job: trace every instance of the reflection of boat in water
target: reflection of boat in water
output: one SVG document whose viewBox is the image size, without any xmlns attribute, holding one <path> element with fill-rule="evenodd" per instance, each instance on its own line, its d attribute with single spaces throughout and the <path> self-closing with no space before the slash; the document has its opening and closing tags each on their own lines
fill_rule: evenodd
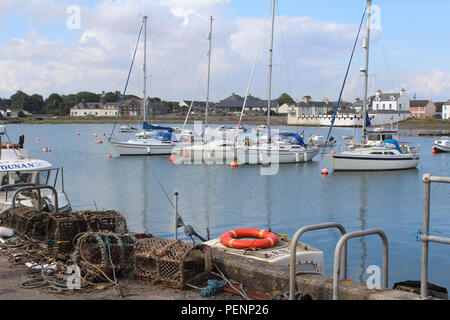
<svg viewBox="0 0 450 320">
<path fill-rule="evenodd" d="M 450 140 L 436 140 L 433 145 L 433 150 L 438 153 L 443 152 L 450 152 Z"/>
<path fill-rule="evenodd" d="M 48 161 L 30 158 L 28 155 L 28 150 L 23 147 L 25 137 L 21 136 L 17 145 L 10 142 L 1 144 L 0 157 L 0 179 L 1 183 L 0 192 L 0 210 L 6 209 L 12 205 L 13 196 L 17 191 L 16 205 L 31 207 L 40 208 L 44 211 L 52 212 L 56 202 L 58 205 L 58 212 L 68 212 L 72 210 L 69 200 L 64 190 L 63 177 L 63 172 L 62 168 L 57 168 L 52 165 Z M 59 176 L 62 190 L 55 190 L 57 199 L 55 199 L 55 195 L 50 188 L 56 188 Z M 4 134 L 6 130 L 5 126 L 0 126 L 0 135 Z M 40 197 L 41 203 L 37 202 Z M 21 189 L 25 190 L 19 194 Z M 39 190 L 33 188 L 41 188 Z"/>
</svg>

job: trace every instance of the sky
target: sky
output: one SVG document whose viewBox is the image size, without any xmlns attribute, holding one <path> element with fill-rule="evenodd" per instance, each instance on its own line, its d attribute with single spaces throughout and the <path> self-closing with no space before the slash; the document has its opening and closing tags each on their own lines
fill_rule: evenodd
<svg viewBox="0 0 450 320">
<path fill-rule="evenodd" d="M 217 102 L 234 93 L 244 96 L 246 92 L 263 99 L 268 98 L 268 77 L 271 0 L 0 0 L 0 97 L 9 97 L 18 90 L 31 94 L 37 93 L 47 97 L 52 93 L 67 94 L 82 91 L 124 91 L 127 77 L 143 16 L 148 15 L 147 43 L 148 91 L 150 96 L 173 101 L 206 99 L 209 18 L 213 16 L 210 93 L 211 100 Z M 316 100 L 338 98 L 365 5 L 365 0 L 276 0 L 272 88 L 271 97 L 275 98 L 286 92 L 297 101 L 307 94 Z M 374 0 L 370 48 L 369 79 L 369 94 L 374 94 L 377 89 L 387 92 L 398 91 L 403 87 L 410 98 L 446 101 L 450 98 L 449 22 L 450 2 L 446 0 Z M 361 40 L 365 33 L 364 24 L 343 94 L 345 100 L 350 101 L 363 96 L 363 80 L 360 70 L 366 64 Z M 141 40 L 132 72 L 127 93 L 142 96 L 143 82 L 143 45 Z"/>
</svg>

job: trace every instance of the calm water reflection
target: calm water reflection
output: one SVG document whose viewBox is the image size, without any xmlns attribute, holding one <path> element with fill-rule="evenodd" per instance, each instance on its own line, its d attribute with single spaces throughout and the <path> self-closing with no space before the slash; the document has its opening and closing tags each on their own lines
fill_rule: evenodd
<svg viewBox="0 0 450 320">
<path fill-rule="evenodd" d="M 262 177 L 258 166 L 243 166 L 237 169 L 221 166 L 192 165 L 176 166 L 170 164 L 167 157 L 117 157 L 102 135 L 111 131 L 111 125 L 9 125 L 8 133 L 15 141 L 22 133 L 27 137 L 25 142 L 31 156 L 48 160 L 55 165 L 64 167 L 66 189 L 75 209 L 115 209 L 125 214 L 130 229 L 137 232 L 148 232 L 160 237 L 172 237 L 172 207 L 158 183 L 155 174 L 172 200 L 174 190 L 179 192 L 180 213 L 185 223 L 192 225 L 199 234 L 205 236 L 208 228 L 212 237 L 217 237 L 225 231 L 236 228 L 266 228 L 292 236 L 301 226 L 332 221 L 341 223 L 349 231 L 373 228 L 380 228 L 386 233 L 389 243 L 390 269 L 390 286 L 394 281 L 407 280 L 416 280 L 420 278 L 420 244 L 415 241 L 415 234 L 422 224 L 423 196 L 423 184 L 420 178 L 426 173 L 450 177 L 450 154 L 430 154 L 434 138 L 405 137 L 400 140 L 420 144 L 421 164 L 417 169 L 387 172 L 331 172 L 327 177 L 320 174 L 322 168 L 329 167 L 324 159 L 319 155 L 310 163 L 291 164 L 281 165 L 278 175 Z M 367 277 L 366 268 L 371 265 L 381 265 L 382 248 L 380 239 L 376 236 L 370 236 L 349 241 L 349 278 L 364 281 Z M 443 236 L 450 236 L 449 209 L 450 189 L 448 185 L 432 185 L 432 207 L 431 232 Z M 450 278 L 447 274 L 450 264 L 449 247 L 432 243 L 430 251 L 430 281 L 450 288 Z M 323 230 L 305 234 L 301 240 L 325 251 L 325 272 L 332 273 L 334 247 L 340 236 L 337 230 Z M 337 128 L 332 132 L 338 143 L 343 144 L 342 135 L 356 134 L 350 129 Z M 302 128 L 308 137 L 312 134 L 326 135 L 328 128 Z M 47 154 L 41 150 L 45 147 L 51 147 L 53 151 Z M 108 159 L 107 153 L 112 153 L 115 157 Z M 104 139 L 104 144 L 98 144 L 98 139 Z M 93 137 L 98 132 L 99 138 Z"/>
</svg>

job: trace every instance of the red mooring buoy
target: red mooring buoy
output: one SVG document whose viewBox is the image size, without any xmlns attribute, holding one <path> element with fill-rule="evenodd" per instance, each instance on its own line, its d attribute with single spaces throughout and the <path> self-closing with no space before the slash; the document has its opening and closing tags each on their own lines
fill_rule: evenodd
<svg viewBox="0 0 450 320">
<path fill-rule="evenodd" d="M 326 169 L 322 169 L 321 173 L 324 175 L 328 175 L 329 171 Z"/>
</svg>

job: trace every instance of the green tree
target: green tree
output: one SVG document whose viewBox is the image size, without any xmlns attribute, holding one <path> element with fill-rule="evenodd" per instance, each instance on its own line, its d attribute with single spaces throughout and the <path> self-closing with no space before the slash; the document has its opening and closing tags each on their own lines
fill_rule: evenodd
<svg viewBox="0 0 450 320">
<path fill-rule="evenodd" d="M 286 103 L 288 104 L 292 104 L 295 103 L 295 102 L 289 94 L 285 93 L 284 93 L 278 98 L 278 102 L 280 106 Z"/>
<path fill-rule="evenodd" d="M 23 109 L 24 105 L 25 105 L 26 101 L 29 97 L 27 94 L 20 90 L 18 91 L 10 97 L 11 104 L 11 108 L 14 109 Z"/>
<path fill-rule="evenodd" d="M 56 93 L 52 93 L 45 101 L 45 106 L 43 110 L 44 115 L 45 114 L 58 115 L 60 114 L 60 107 L 62 110 L 63 99 L 60 95 Z"/>
</svg>

